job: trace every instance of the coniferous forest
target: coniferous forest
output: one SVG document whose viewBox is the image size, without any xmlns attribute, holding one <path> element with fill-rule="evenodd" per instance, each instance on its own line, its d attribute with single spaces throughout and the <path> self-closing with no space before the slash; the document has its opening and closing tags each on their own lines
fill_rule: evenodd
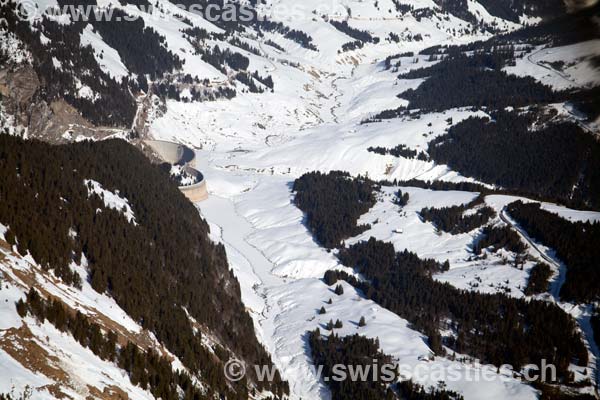
<svg viewBox="0 0 600 400">
<path fill-rule="evenodd" d="M 573 123 L 549 124 L 533 131 L 529 128 L 536 120 L 533 116 L 504 112 L 493 113 L 493 120 L 472 117 L 450 128 L 447 135 L 438 137 L 430 143 L 428 151 L 432 159 L 441 164 L 447 164 L 453 169 L 467 176 L 471 176 L 482 181 L 522 193 L 554 199 L 561 203 L 571 207 L 600 209 L 600 155 L 600 144 L 589 134 Z"/>
<path fill-rule="evenodd" d="M 410 159 L 416 158 L 417 156 L 422 157 L 422 155 L 417 153 L 417 151 L 409 148 L 402 144 L 390 149 L 382 147 L 368 147 L 367 151 L 382 155 L 392 155 L 396 157 L 402 157 Z"/>
<path fill-rule="evenodd" d="M 479 254 L 483 251 L 481 250 L 490 248 L 495 252 L 502 248 L 515 253 L 520 254 L 524 252 L 527 248 L 527 247 L 521 240 L 518 234 L 508 226 L 504 226 L 500 227 L 496 226 L 487 226 L 482 229 L 481 236 L 477 238 L 473 246 L 473 250 L 475 254 Z"/>
<path fill-rule="evenodd" d="M 600 311 L 596 309 L 594 314 L 591 318 L 591 324 L 593 331 L 594 339 L 596 343 L 600 343 Z"/>
<path fill-rule="evenodd" d="M 297 207 L 305 212 L 308 227 L 320 244 L 327 248 L 338 247 L 344 239 L 358 234 L 368 229 L 366 225 L 357 226 L 357 221 L 361 215 L 367 212 L 375 203 L 374 191 L 376 187 L 375 183 L 366 178 L 353 178 L 345 172 L 334 171 L 327 174 L 316 172 L 307 173 L 294 182 L 293 189 L 296 193 L 294 201 Z"/>
<path fill-rule="evenodd" d="M 543 293 L 547 291 L 549 287 L 549 280 L 552 274 L 552 272 L 549 265 L 541 262 L 539 262 L 532 268 L 526 288 L 524 292 L 527 295 L 531 295 Z"/>
<path fill-rule="evenodd" d="M 384 399 L 389 400 L 397 398 L 394 393 L 383 380 L 358 380 L 354 383 L 352 379 L 347 379 L 339 381 L 334 380 L 334 365 L 338 365 L 362 367 L 372 367 L 377 359 L 377 365 L 392 364 L 392 358 L 380 352 L 378 341 L 368 339 L 357 334 L 345 337 L 338 337 L 334 332 L 329 336 L 322 336 L 318 329 L 308 333 L 308 339 L 314 364 L 323 367 L 322 376 L 327 382 L 332 393 L 332 399 L 337 400 L 350 399 L 360 399 L 364 400 L 375 399 Z M 390 377 L 389 381 L 394 381 L 398 373 L 392 369 L 389 373 Z"/>
<path fill-rule="evenodd" d="M 119 9 L 113 9 L 114 18 L 120 18 L 118 23 L 107 21 L 96 21 L 94 25 L 106 43 L 117 50 L 121 58 L 129 70 L 137 74 L 148 74 L 153 80 L 177 69 L 181 68 L 182 64 L 181 60 L 166 48 L 165 38 L 157 34 L 152 28 L 145 26 L 144 21 L 140 18 L 133 20 L 125 13 Z"/>
<path fill-rule="evenodd" d="M 597 265 L 600 258 L 600 223 L 580 222 L 571 222 L 557 215 L 541 209 L 540 204 L 536 203 L 527 204 L 522 202 L 516 202 L 509 205 L 507 209 L 509 213 L 528 233 L 534 239 L 554 249 L 558 258 L 567 266 L 566 280 L 560 290 L 560 297 L 567 301 L 584 302 L 595 302 L 600 298 L 600 270 Z"/>
<path fill-rule="evenodd" d="M 239 285 L 228 266 L 223 245 L 211 243 L 208 237 L 208 225 L 160 167 L 152 165 L 142 153 L 123 141 L 112 140 L 55 146 L 33 140 L 27 141 L 0 134 L 0 222 L 10 228 L 5 237 L 23 255 L 29 253 L 42 268 L 53 271 L 67 283 L 77 285 L 76 273 L 70 268 L 71 262 L 82 263 L 85 257 L 89 274 L 87 278 L 96 291 L 109 293 L 130 316 L 151 332 L 191 370 L 200 371 L 209 380 L 208 384 L 220 393 L 228 393 L 228 398 L 247 399 L 245 382 L 240 382 L 233 388 L 228 387 L 219 364 L 226 359 L 211 363 L 211 357 L 202 344 L 202 335 L 195 333 L 188 315 L 210 330 L 236 356 L 260 365 L 271 365 L 270 357 L 254 336 L 253 322 L 241 302 Z M 107 208 L 100 196 L 89 196 L 84 179 L 96 180 L 106 189 L 127 199 L 135 217 L 136 224 L 130 223 L 119 210 Z M 285 383 L 276 378 L 269 388 L 279 396 L 288 390 Z"/>
<path fill-rule="evenodd" d="M 360 281 L 344 272 L 328 271 L 324 278 L 327 285 L 333 285 L 341 278 L 363 292 L 365 296 L 404 318 L 429 337 L 429 345 L 436 353 L 443 353 L 442 344 L 462 354 L 467 354 L 494 365 L 511 364 L 517 369 L 529 363 L 539 365 L 544 358 L 556 365 L 559 377 L 565 383 L 569 383 L 571 378 L 568 367 L 571 362 L 581 365 L 587 365 L 587 351 L 576 328 L 575 321 L 556 305 L 536 300 L 527 301 L 510 297 L 503 294 L 484 294 L 459 289 L 432 279 L 431 274 L 443 270 L 444 266 L 431 260 L 423 260 L 408 251 L 397 253 L 392 244 L 371 239 L 340 250 L 339 258 L 342 263 L 358 272 L 366 279 Z M 442 338 L 439 333 L 439 329 L 448 329 L 454 332 L 454 336 Z"/>
<path fill-rule="evenodd" d="M 369 32 L 355 28 L 350 26 L 347 21 L 339 21 L 331 20 L 330 23 L 338 30 L 345 33 L 347 35 L 360 42 L 372 42 L 376 43 L 379 42 L 379 38 L 372 36 Z"/>
<path fill-rule="evenodd" d="M 15 33 L 19 39 L 28 44 L 34 59 L 33 67 L 40 80 L 46 84 L 45 90 L 40 95 L 49 102 L 62 98 L 68 103 L 80 111 L 84 117 L 94 124 L 111 126 L 130 125 L 135 115 L 136 109 L 135 102 L 128 91 L 129 82 L 126 78 L 120 82 L 116 81 L 100 68 L 94 57 L 93 49 L 88 46 L 82 47 L 80 37 L 86 23 L 75 23 L 68 25 L 62 25 L 55 21 L 45 18 L 37 23 L 37 28 L 46 38 L 62 45 L 49 48 L 43 44 L 39 32 L 35 32 L 28 24 L 15 18 L 14 13 L 4 12 L 3 7 L 10 7 L 9 3 L 0 5 L 0 9 L 8 24 L 8 30 Z M 81 97 L 77 95 L 78 90 L 72 74 L 66 67 L 71 66 L 72 71 L 90 71 L 81 76 L 81 82 L 91 88 L 99 97 L 93 102 L 89 99 Z M 59 61 L 65 68 L 57 68 L 53 58 Z"/>
<path fill-rule="evenodd" d="M 384 381 L 391 377 L 398 378 L 398 372 L 392 368 L 387 368 L 394 365 L 392 358 L 380 351 L 378 340 L 369 339 L 357 334 L 340 338 L 334 333 L 324 337 L 318 329 L 308 333 L 308 340 L 314 365 L 323 367 L 322 376 L 326 381 L 332 393 L 332 400 L 392 400 L 399 399 L 422 400 L 463 400 L 462 396 L 454 392 L 433 388 L 427 390 L 411 381 L 402 381 L 389 386 Z M 372 379 L 347 379 L 339 381 L 335 379 L 334 365 L 352 366 L 356 371 L 360 368 L 364 371 L 368 371 L 367 376 Z M 373 380 L 373 368 L 378 368 L 377 375 L 381 376 L 385 373 L 384 379 Z M 383 371 L 384 365 L 389 366 Z"/>
<path fill-rule="evenodd" d="M 486 224 L 490 219 L 495 217 L 496 214 L 493 209 L 487 206 L 483 206 L 484 200 L 482 196 L 478 196 L 477 198 L 468 204 L 458 206 L 446 207 L 438 209 L 434 208 L 424 208 L 420 213 L 421 217 L 426 221 L 432 222 L 436 228 L 448 233 L 454 234 L 467 233 Z M 466 210 L 472 210 L 477 207 L 474 211 L 465 216 Z"/>
<path fill-rule="evenodd" d="M 509 106 L 518 107 L 540 103 L 549 103 L 559 99 L 559 94 L 555 93 L 551 88 L 540 83 L 530 77 L 519 77 L 505 73 L 499 69 L 491 69 L 483 65 L 470 66 L 474 59 L 464 56 L 460 56 L 442 63 L 446 68 L 431 76 L 416 89 L 409 89 L 398 96 L 409 101 L 409 109 L 418 109 L 432 111 L 441 111 L 462 106 L 486 107 L 494 109 L 501 109 Z M 422 70 L 420 74 L 414 71 L 406 76 L 412 79 L 426 76 L 436 70 L 439 63 L 428 69 Z M 497 68 L 504 65 L 497 63 Z"/>
<path fill-rule="evenodd" d="M 402 114 L 405 110 L 442 111 L 458 107 L 485 107 L 496 111 L 509 106 L 520 107 L 535 104 L 545 104 L 567 98 L 570 93 L 553 91 L 550 87 L 543 84 L 530 77 L 520 77 L 508 74 L 501 69 L 514 61 L 515 56 L 513 46 L 499 46 L 486 50 L 481 48 L 475 49 L 474 54 L 468 56 L 454 49 L 439 62 L 428 67 L 412 70 L 398 76 L 399 79 L 414 79 L 425 78 L 426 80 L 417 87 L 398 94 L 399 97 L 409 101 L 409 106 L 383 111 L 373 118 L 384 119 L 394 118 Z M 437 57 L 433 52 L 431 57 Z"/>
</svg>

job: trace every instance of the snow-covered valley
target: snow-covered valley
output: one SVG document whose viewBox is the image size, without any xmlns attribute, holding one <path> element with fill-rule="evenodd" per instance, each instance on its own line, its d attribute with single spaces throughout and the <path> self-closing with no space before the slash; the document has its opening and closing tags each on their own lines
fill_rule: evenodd
<svg viewBox="0 0 600 400">
<path fill-rule="evenodd" d="M 380 179 L 421 179 L 466 180 L 458 174 L 430 163 L 373 154 L 365 150 L 370 145 L 391 146 L 402 142 L 415 149 L 426 148 L 427 142 L 445 131 L 448 117 L 456 123 L 473 114 L 465 109 L 424 116 L 415 120 L 365 125 L 358 124 L 370 111 L 394 106 L 393 99 L 382 95 L 395 86 L 393 78 L 376 63 L 356 66 L 351 75 L 331 82 L 331 90 L 339 90 L 329 123 L 297 131 L 291 127 L 278 134 L 268 130 L 268 140 L 263 141 L 253 135 L 245 140 L 246 127 L 237 128 L 233 137 L 212 139 L 217 132 L 197 133 L 192 137 L 211 143 L 210 150 L 197 151 L 197 167 L 206 173 L 211 198 L 199 205 L 203 216 L 218 227 L 236 273 L 242 284 L 244 301 L 252 309 L 260 337 L 267 345 L 291 386 L 292 394 L 298 398 L 327 397 L 327 390 L 311 371 L 304 332 L 323 326 L 329 318 L 342 318 L 346 327 L 339 334 L 351 334 L 358 330 L 361 335 L 379 338 L 383 349 L 403 363 L 420 364 L 431 367 L 484 369 L 491 367 L 474 364 L 465 365 L 442 358 L 432 363 L 421 361 L 430 351 L 419 333 L 411 329 L 406 321 L 364 298 L 349 286 L 343 299 L 337 299 L 326 315 L 320 316 L 315 312 L 332 296 L 332 290 L 321 279 L 326 269 L 343 268 L 333 256 L 318 245 L 304 225 L 302 213 L 293 205 L 292 182 L 303 173 L 314 170 L 326 171 L 339 169 Z M 363 218 L 366 222 L 379 221 L 372 229 L 346 243 L 375 237 L 393 243 L 398 250 L 410 249 L 420 256 L 451 261 L 452 269 L 436 278 L 462 288 L 490 292 L 509 290 L 510 295 L 522 296 L 531 263 L 523 271 L 512 267 L 499 258 L 470 262 L 472 234 L 454 236 L 437 233 L 434 227 L 419 220 L 418 212 L 424 207 L 440 207 L 470 202 L 478 194 L 465 192 L 437 192 L 414 188 L 401 188 L 413 198 L 402 215 L 391 201 L 392 188 L 381 194 L 382 200 Z M 461 381 L 447 384 L 449 388 L 463 393 L 467 399 L 490 398 L 536 398 L 530 387 L 516 380 L 502 381 L 484 384 Z M 575 211 L 552 205 L 546 206 L 569 219 L 599 221 L 600 213 Z M 486 201 L 499 212 L 517 197 L 490 196 Z M 356 321 L 363 315 L 368 316 L 368 328 L 357 328 Z M 422 384 L 437 385 L 436 381 L 426 380 Z M 592 370 L 596 369 L 593 357 L 589 363 Z"/>
<path fill-rule="evenodd" d="M 341 318 L 345 327 L 337 333 L 341 335 L 357 333 L 379 339 L 385 352 L 394 356 L 400 363 L 414 366 L 419 365 L 432 371 L 455 371 L 463 376 L 486 369 L 495 374 L 496 368 L 475 363 L 462 363 L 445 358 L 436 358 L 434 362 L 426 360 L 430 352 L 422 335 L 411 328 L 408 322 L 365 298 L 348 284 L 344 295 L 338 298 L 322 279 L 323 273 L 329 269 L 345 269 L 335 257 L 317 244 L 304 224 L 302 213 L 293 205 L 291 189 L 294 175 L 273 173 L 268 169 L 262 173 L 234 167 L 236 158 L 225 153 L 228 168 L 222 168 L 215 152 L 197 151 L 198 168 L 205 171 L 209 183 L 210 199 L 198 205 L 203 216 L 209 221 L 216 232 L 214 240 L 221 240 L 225 244 L 232 267 L 241 283 L 243 300 L 252 311 L 259 336 L 267 346 L 284 375 L 291 383 L 292 398 L 328 398 L 326 387 L 318 380 L 313 371 L 304 333 L 318 327 L 323 328 L 329 319 Z M 437 192 L 415 188 L 401 188 L 414 198 L 401 214 L 391 200 L 392 188 L 382 193 L 381 200 L 362 220 L 379 221 L 372 229 L 346 243 L 375 237 L 393 243 L 399 251 L 408 249 L 421 256 L 451 262 L 451 270 L 435 278 L 462 288 L 492 293 L 507 290 L 514 296 L 522 296 L 531 263 L 523 271 L 508 265 L 499 257 L 486 260 L 467 261 L 471 255 L 470 245 L 473 238 L 471 234 L 454 236 L 437 232 L 433 226 L 420 220 L 417 212 L 426 206 L 450 206 L 470 202 L 478 194 L 466 192 Z M 466 379 L 447 383 L 448 388 L 459 391 L 468 399 L 537 398 L 532 388 L 504 372 L 491 382 L 470 382 Z M 576 211 L 553 205 L 546 205 L 566 218 L 600 221 L 600 213 Z M 491 196 L 485 201 L 499 211 L 508 203 L 519 198 Z M 335 298 L 326 315 L 318 315 L 316 311 L 331 298 Z M 368 326 L 358 329 L 357 322 L 361 316 L 367 316 Z M 419 383 L 436 386 L 436 379 L 425 379 Z M 565 304 L 578 318 L 583 310 L 574 310 L 571 305 Z M 597 370 L 594 356 L 590 361 L 590 370 Z M 591 346 L 590 351 L 597 356 L 597 350 Z"/>
<path fill-rule="evenodd" d="M 310 228 L 306 215 L 295 203 L 294 182 L 306 173 L 340 171 L 384 183 L 376 189 L 374 205 L 355 222 L 367 229 L 342 241 L 341 249 L 373 239 L 392 244 L 394 249 L 450 266 L 431 275 L 433 280 L 463 291 L 554 304 L 574 319 L 587 354 L 586 365 L 568 359 L 572 393 L 597 397 L 600 378 L 600 351 L 594 337 L 592 317 L 597 313 L 598 301 L 570 302 L 560 298 L 569 267 L 551 247 L 534 238 L 506 210 L 513 202 L 540 203 L 542 209 L 571 222 L 600 223 L 600 213 L 593 205 L 583 210 L 505 187 L 500 180 L 478 178 L 431 157 L 432 143 L 441 146 L 452 129 L 477 119 L 495 125 L 501 112 L 516 118 L 536 116 L 526 127 L 541 133 L 548 126 L 570 124 L 597 138 L 600 124 L 585 114 L 595 106 L 565 99 L 565 92 L 584 99 L 600 84 L 600 34 L 563 43 L 533 31 L 527 39 L 510 39 L 513 32 L 538 24 L 543 20 L 522 10 L 504 19 L 483 1 L 465 0 L 463 13 L 443 8 L 437 0 L 304 1 L 299 16 L 277 13 L 298 6 L 294 0 L 267 0 L 255 5 L 258 13 L 284 25 L 278 29 L 246 27 L 230 31 L 166 0 L 157 0 L 153 16 L 126 2 L 100 0 L 97 6 L 125 10 L 160 35 L 159 45 L 182 63 L 172 71 L 147 74 L 100 26 L 86 24 L 76 44 L 88 49 L 103 75 L 92 85 L 93 72 L 61 58 L 60 45 L 44 35 L 72 22 L 66 14 L 45 28 L 39 18 L 29 21 L 40 42 L 52 49 L 49 59 L 56 71 L 73 75 L 73 95 L 65 113 L 53 98 L 47 105 L 23 106 L 41 100 L 14 83 L 25 78 L 34 58 L 16 36 L 1 32 L 0 47 L 12 67 L 0 70 L 0 90 L 11 102 L 0 103 L 0 130 L 56 143 L 122 138 L 144 150 L 143 140 L 161 140 L 184 144 L 195 151 L 193 166 L 203 174 L 210 197 L 193 205 L 210 226 L 210 241 L 224 246 L 228 264 L 240 285 L 242 303 L 252 319 L 256 336 L 289 386 L 289 399 L 335 400 L 329 386 L 314 370 L 308 333 L 318 328 L 325 332 L 330 319 L 343 322 L 334 332 L 340 336 L 358 335 L 378 340 L 381 351 L 409 370 L 400 377 L 430 388 L 454 391 L 468 400 L 538 399 L 540 388 L 525 381 L 522 372 L 483 363 L 446 345 L 437 356 L 421 329 L 342 279 L 343 294 L 336 294 L 323 278 L 326 271 L 342 271 L 361 280 L 362 276 L 339 261 L 339 250 L 322 247 Z M 154 398 L 150 389 L 131 382 L 119 365 L 96 357 L 89 349 L 52 325 L 18 313 L 14 305 L 34 287 L 48 298 L 59 298 L 72 313 L 79 311 L 141 348 L 156 351 L 168 358 L 173 368 L 193 374 L 182 355 L 176 355 L 145 326 L 145 317 L 133 318 L 107 293 L 95 292 L 86 259 L 68 266 L 84 283 L 78 292 L 28 254 L 19 255 L 19 238 L 8 238 L 9 227 L 0 222 L 0 366 L 0 393 L 28 394 L 32 397 Z M 435 75 L 435 68 L 456 55 L 444 48 L 454 45 L 464 57 L 507 51 L 513 55 L 484 71 L 530 85 L 544 84 L 553 95 L 550 100 L 497 108 L 466 103 L 439 108 L 411 108 L 413 97 L 433 76 L 411 77 L 422 69 Z M 115 214 L 140 230 L 147 209 L 134 207 L 135 193 L 121 191 L 89 177 L 85 179 L 86 196 L 105 205 L 97 214 Z M 487 207 L 494 215 L 482 225 L 463 233 L 446 232 L 422 216 L 423 209 L 466 206 L 465 216 Z M 475 250 L 484 235 L 484 226 L 512 230 L 525 250 L 517 253 L 506 248 Z M 203 346 L 217 359 L 227 346 L 183 307 L 195 334 L 201 332 Z M 101 85 L 127 77 L 131 81 L 119 84 L 133 97 L 132 105 L 113 104 Z M 540 262 L 549 265 L 548 290 L 533 294 L 527 292 L 528 282 Z M 421 188 L 406 181 L 431 182 L 450 185 L 468 184 L 488 191 Z M 586 204 L 577 195 L 586 184 L 587 165 L 584 161 L 580 179 L 569 188 L 572 204 Z M 232 60 L 213 61 L 220 48 L 249 62 L 240 70 Z M 17 356 L 28 345 L 51 361 L 44 362 Z M 108 108 L 113 125 L 92 120 Z M 271 392 L 253 390 L 252 398 L 267 399 Z M 133 122 L 116 114 L 130 106 Z M 407 204 L 400 206 L 395 197 L 398 192 L 407 194 Z M 51 0 L 35 2 L 39 8 L 62 4 Z M 441 331 L 442 337 L 453 339 L 456 334 L 451 328 Z M 49 109 L 48 115 L 22 114 L 39 109 Z M 207 382 L 199 379 L 193 383 L 204 392 Z M 69 237 L 76 243 L 79 233 L 69 229 Z M 452 93 L 436 93 L 451 103 Z M 182 14 L 176 21 L 169 19 L 173 12 Z M 393 155 L 391 149 L 415 155 Z"/>
</svg>

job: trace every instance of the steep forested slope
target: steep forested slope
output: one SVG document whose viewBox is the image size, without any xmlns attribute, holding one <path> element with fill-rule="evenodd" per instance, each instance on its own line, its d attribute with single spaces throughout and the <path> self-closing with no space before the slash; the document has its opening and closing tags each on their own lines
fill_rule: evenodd
<svg viewBox="0 0 600 400">
<path fill-rule="evenodd" d="M 325 276 L 326 284 L 333 285 L 339 279 L 344 279 L 362 291 L 368 297 L 404 317 L 429 336 L 430 347 L 436 352 L 443 353 L 442 343 L 460 353 L 474 356 L 485 362 L 497 365 L 508 363 L 517 369 L 529 363 L 540 365 L 542 359 L 551 360 L 557 367 L 559 376 L 567 383 L 569 378 L 568 366 L 572 361 L 582 366 L 587 364 L 587 352 L 576 329 L 575 321 L 557 306 L 543 302 L 518 300 L 501 294 L 489 295 L 460 290 L 433 280 L 429 275 L 443 270 L 444 266 L 431 260 L 422 260 L 408 251 L 396 253 L 392 244 L 381 242 L 372 238 L 366 242 L 361 242 L 340 251 L 340 261 L 365 277 L 367 281 L 360 281 L 343 272 L 328 271 Z M 449 329 L 455 333 L 451 336 L 441 339 L 439 328 Z"/>
<path fill-rule="evenodd" d="M 160 168 L 151 164 L 142 153 L 123 141 L 114 140 L 57 146 L 0 135 L 0 222 L 10 227 L 5 237 L 23 255 L 29 253 L 44 269 L 53 271 L 67 283 L 78 284 L 77 274 L 70 267 L 71 262 L 87 264 L 89 279 L 95 291 L 108 293 L 136 321 L 151 332 L 192 371 L 198 371 L 211 390 L 235 398 L 247 398 L 247 385 L 240 381 L 231 388 L 222 374 L 221 363 L 232 355 L 257 364 L 271 364 L 270 357 L 255 338 L 253 324 L 241 301 L 239 285 L 229 268 L 223 246 L 212 243 L 208 238 L 208 225 Z M 195 333 L 192 318 L 226 349 L 216 359 L 202 344 L 202 332 Z M 108 192 L 127 201 L 135 220 L 123 216 L 125 205 L 120 209 L 106 206 Z M 270 387 L 274 393 L 283 393 L 286 387 L 277 380 Z M 91 181 L 99 183 L 105 192 L 93 192 Z"/>
<path fill-rule="evenodd" d="M 592 136 L 573 123 L 550 124 L 533 129 L 532 125 L 537 121 L 535 115 L 519 115 L 507 112 L 493 113 L 494 120 L 478 118 L 470 118 L 450 128 L 447 135 L 440 137 L 430 142 L 428 152 L 437 163 L 447 164 L 452 168 L 466 175 L 475 177 L 480 180 L 523 193 L 554 199 L 562 203 L 578 207 L 600 208 L 600 195 L 597 184 L 600 180 L 600 145 Z"/>
<path fill-rule="evenodd" d="M 40 323 L 47 321 L 59 331 L 69 333 L 82 346 L 89 349 L 99 358 L 116 364 L 123 370 L 127 372 L 129 379 L 132 384 L 150 392 L 156 398 L 160 398 L 164 400 L 181 400 L 181 390 L 186 400 L 207 398 L 202 390 L 193 384 L 192 379 L 188 374 L 182 371 L 174 371 L 169 358 L 161 355 L 158 349 L 141 350 L 135 342 L 125 342 L 112 331 L 104 331 L 101 326 L 78 310 L 74 315 L 59 299 L 46 300 L 32 287 L 27 294 L 25 302 L 21 298 L 16 304 L 17 312 L 22 319 L 32 315 Z M 68 352 L 68 348 L 63 351 Z"/>
<path fill-rule="evenodd" d="M 541 209 L 539 204 L 526 204 L 522 202 L 516 202 L 508 205 L 508 212 L 528 233 L 531 237 L 556 250 L 556 256 L 567 265 L 566 280 L 559 293 L 565 300 L 581 302 L 590 302 L 597 301 L 600 297 L 600 270 L 597 263 L 600 256 L 600 223 L 570 222 L 550 212 Z"/>
<path fill-rule="evenodd" d="M 10 31 L 26 45 L 31 54 L 30 63 L 44 88 L 38 96 L 49 103 L 62 99 L 81 112 L 84 118 L 97 125 L 120 126 L 129 126 L 135 115 L 135 102 L 128 90 L 128 78 L 120 82 L 99 66 L 94 56 L 94 48 L 81 44 L 81 34 L 87 24 L 82 22 L 65 25 L 46 18 L 37 23 L 35 28 L 17 17 L 10 9 L 9 3 L 0 6 L 3 15 Z M 81 84 L 88 87 L 97 95 L 94 99 L 78 95 Z M 60 43 L 60 46 L 49 46 L 47 41 Z M 0 59 L 10 56 L 8 54 L 0 54 Z"/>
</svg>

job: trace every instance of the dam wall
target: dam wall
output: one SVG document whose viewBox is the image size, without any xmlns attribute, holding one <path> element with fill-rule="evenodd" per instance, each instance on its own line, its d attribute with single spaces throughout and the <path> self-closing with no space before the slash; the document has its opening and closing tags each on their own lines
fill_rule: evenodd
<svg viewBox="0 0 600 400">
<path fill-rule="evenodd" d="M 199 171 L 186 165 L 184 169 L 185 172 L 193 176 L 195 176 L 198 182 L 192 185 L 184 186 L 179 186 L 180 191 L 192 202 L 198 202 L 204 200 L 208 198 L 208 193 L 206 183 L 203 174 Z"/>
<path fill-rule="evenodd" d="M 195 158 L 195 154 L 191 149 L 184 145 L 172 142 L 159 140 L 145 140 L 144 144 L 148 146 L 163 160 L 173 165 L 183 165 L 186 173 L 195 177 L 197 181 L 194 185 L 179 186 L 179 190 L 192 202 L 198 202 L 208 198 L 208 193 L 205 179 L 202 173 L 189 165 Z"/>
<path fill-rule="evenodd" d="M 152 149 L 160 158 L 169 163 L 175 165 L 182 165 L 189 162 L 193 161 L 193 152 L 185 146 L 183 145 L 172 142 L 159 140 L 145 140 L 144 143 Z M 192 154 L 192 158 L 186 161 L 185 157 L 187 152 Z"/>
</svg>

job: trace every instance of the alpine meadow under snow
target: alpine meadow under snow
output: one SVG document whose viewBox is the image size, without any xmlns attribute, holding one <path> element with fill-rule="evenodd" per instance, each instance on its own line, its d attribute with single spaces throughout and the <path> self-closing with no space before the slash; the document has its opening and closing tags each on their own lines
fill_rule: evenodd
<svg viewBox="0 0 600 400">
<path fill-rule="evenodd" d="M 550 400 L 599 398 L 600 348 L 600 6 L 596 0 L 305 0 L 220 1 L 37 0 L 0 3 L 0 399 L 383 399 Z M 332 380 L 334 364 L 369 364 L 373 361 L 401 366 L 391 382 Z M 179 187 L 198 182 L 187 168 L 200 171 L 209 196 L 193 204 Z M 527 380 L 529 369 L 549 361 L 556 365 L 557 378 Z M 92 7 L 113 20 L 83 19 L 70 6 Z M 236 359 L 246 364 L 246 376 L 230 380 L 228 364 Z M 274 377 L 264 382 L 252 366 L 273 367 Z M 224 16 L 232 9 L 251 18 L 231 21 Z M 177 143 L 161 153 L 149 141 Z M 200 11 L 215 6 L 216 19 Z"/>
</svg>

